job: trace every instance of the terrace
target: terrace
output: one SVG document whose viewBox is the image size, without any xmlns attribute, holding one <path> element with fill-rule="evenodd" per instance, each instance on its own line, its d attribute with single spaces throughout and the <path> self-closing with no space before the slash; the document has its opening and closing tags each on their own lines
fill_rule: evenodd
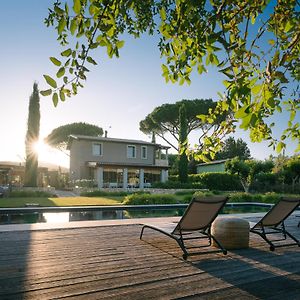
<svg viewBox="0 0 300 300">
<path fill-rule="evenodd" d="M 229 251 L 227 257 L 220 253 L 191 256 L 186 262 L 182 259 L 180 250 L 175 242 L 153 231 L 147 231 L 143 241 L 139 241 L 142 219 L 95 221 L 52 225 L 46 224 L 1 225 L 0 230 L 1 247 L 0 252 L 0 299 L 7 299 L 127 299 L 180 299 L 222 299 L 226 298 L 237 299 L 299 299 L 300 289 L 300 247 L 279 248 L 274 252 L 270 252 L 268 247 L 259 236 L 250 234 L 250 249 Z M 300 238 L 300 229 L 297 225 L 299 220 L 294 213 L 287 221 L 287 227 L 296 237 Z M 148 223 L 156 223 L 177 220 L 177 217 L 148 219 Z M 243 217 L 254 222 L 260 215 L 253 214 Z"/>
</svg>

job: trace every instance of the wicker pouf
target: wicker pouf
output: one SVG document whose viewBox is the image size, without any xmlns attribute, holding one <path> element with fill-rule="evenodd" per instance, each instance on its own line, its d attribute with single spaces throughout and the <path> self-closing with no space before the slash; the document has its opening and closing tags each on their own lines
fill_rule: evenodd
<svg viewBox="0 0 300 300">
<path fill-rule="evenodd" d="M 213 223 L 211 228 L 211 232 L 214 237 L 227 249 L 234 249 L 249 248 L 249 222 L 243 219 L 235 217 L 218 217 Z M 213 240 L 213 246 L 217 246 L 215 242 Z"/>
</svg>

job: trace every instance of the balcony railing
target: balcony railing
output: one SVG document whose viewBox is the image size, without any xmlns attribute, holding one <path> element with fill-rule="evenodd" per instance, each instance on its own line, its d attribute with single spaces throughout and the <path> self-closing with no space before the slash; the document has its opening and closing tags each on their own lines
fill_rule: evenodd
<svg viewBox="0 0 300 300">
<path fill-rule="evenodd" d="M 166 167 L 168 167 L 168 160 L 164 159 L 155 159 L 155 166 Z"/>
</svg>

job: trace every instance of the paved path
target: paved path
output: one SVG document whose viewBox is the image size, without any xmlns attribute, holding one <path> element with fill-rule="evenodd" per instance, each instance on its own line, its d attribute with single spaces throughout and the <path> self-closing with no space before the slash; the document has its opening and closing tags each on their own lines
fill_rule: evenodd
<svg viewBox="0 0 300 300">
<path fill-rule="evenodd" d="M 55 190 L 54 193 L 59 197 L 75 197 L 79 196 L 78 194 L 72 191 L 71 191 Z"/>
</svg>

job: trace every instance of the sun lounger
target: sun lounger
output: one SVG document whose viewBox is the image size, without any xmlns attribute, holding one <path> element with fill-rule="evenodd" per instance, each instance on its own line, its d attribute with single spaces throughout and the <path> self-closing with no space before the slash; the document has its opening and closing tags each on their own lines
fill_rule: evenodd
<svg viewBox="0 0 300 300">
<path fill-rule="evenodd" d="M 188 255 L 211 252 L 223 252 L 223 254 L 227 254 L 226 250 L 216 238 L 211 233 L 211 227 L 212 223 L 224 206 L 228 198 L 223 196 L 214 196 L 212 197 L 197 197 L 193 198 L 179 222 L 170 224 L 166 226 L 158 227 L 150 225 L 144 225 L 141 230 L 140 239 L 142 239 L 145 228 L 149 228 L 155 230 L 175 240 L 181 248 L 183 252 L 183 258 L 187 259 Z M 211 246 L 213 239 L 220 249 L 203 252 L 189 252 L 188 250 L 192 248 L 199 248 Z M 187 240 L 195 240 L 197 239 L 208 239 L 208 244 L 203 245 L 188 247 L 186 245 Z"/>
<path fill-rule="evenodd" d="M 296 245 L 300 246 L 300 242 L 290 233 L 286 230 L 284 222 L 300 204 L 300 198 L 290 198 L 282 197 L 278 203 L 274 205 L 264 217 L 257 223 L 250 223 L 250 231 L 259 235 L 269 244 L 271 251 L 274 251 L 276 247 L 280 247 Z M 289 243 L 284 243 L 280 242 L 287 239 L 288 236 L 293 242 Z M 282 236 L 279 238 L 274 236 L 279 233 Z M 273 239 L 269 238 L 273 235 L 274 237 Z"/>
</svg>

